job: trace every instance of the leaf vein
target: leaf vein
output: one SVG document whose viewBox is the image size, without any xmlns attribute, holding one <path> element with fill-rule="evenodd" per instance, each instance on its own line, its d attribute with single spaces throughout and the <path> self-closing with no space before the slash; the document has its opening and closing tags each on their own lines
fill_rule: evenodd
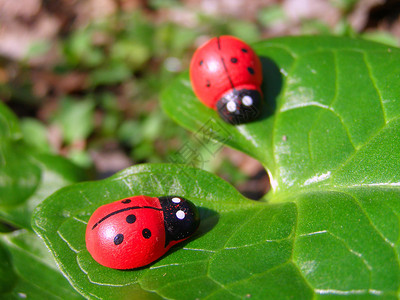
<svg viewBox="0 0 400 300">
<path fill-rule="evenodd" d="M 388 240 L 380 231 L 373 222 L 368 213 L 365 209 L 362 204 L 358 199 L 358 198 L 351 194 L 347 192 L 344 193 L 346 194 L 353 198 L 354 200 L 358 205 L 366 217 L 369 223 L 375 232 L 396 252 L 397 255 L 397 252 L 395 248 L 395 244 Z"/>
<path fill-rule="evenodd" d="M 398 120 L 399 118 L 400 120 L 400 116 L 397 117 L 390 120 L 379 129 L 373 134 L 370 136 L 368 140 L 364 142 L 364 144 L 355 149 L 357 151 L 355 151 L 349 156 L 347 160 L 340 165 L 337 169 L 332 172 L 331 177 L 331 178 L 347 165 L 347 164 L 351 162 L 353 158 L 357 155 L 360 150 L 367 147 L 372 141 L 373 139 L 379 135 L 381 131 L 385 129 L 389 124 Z"/>
<path fill-rule="evenodd" d="M 369 77 L 371 80 L 373 86 L 379 98 L 379 101 L 382 112 L 381 112 L 383 117 L 384 123 L 387 123 L 387 117 L 386 112 L 384 106 L 382 95 L 379 88 L 378 89 L 376 79 L 373 74 L 372 68 L 368 59 L 365 52 L 363 54 L 363 59 L 367 68 Z"/>
</svg>

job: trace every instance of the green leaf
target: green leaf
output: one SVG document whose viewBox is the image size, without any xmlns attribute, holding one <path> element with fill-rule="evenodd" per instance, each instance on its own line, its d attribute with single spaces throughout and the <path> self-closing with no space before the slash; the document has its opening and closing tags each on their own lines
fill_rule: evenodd
<svg viewBox="0 0 400 300">
<path fill-rule="evenodd" d="M 260 35 L 259 27 L 253 22 L 245 21 L 235 20 L 235 22 L 230 22 L 226 25 L 228 25 L 229 32 L 230 32 L 235 36 L 247 42 L 252 42 L 257 41 Z"/>
<path fill-rule="evenodd" d="M 138 69 L 146 63 L 150 59 L 151 53 L 149 48 L 145 45 L 140 43 L 136 43 L 129 40 L 122 40 L 113 43 L 111 50 L 111 56 L 115 61 L 127 64 L 132 70 Z M 122 77 L 123 80 L 127 77 Z M 127 74 L 131 74 L 128 71 Z M 113 73 L 109 75 L 114 75 Z"/>
<path fill-rule="evenodd" d="M 8 138 L 17 139 L 21 137 L 21 131 L 19 127 L 18 120 L 17 118 L 7 106 L 1 102 L 0 103 L 0 139 Z"/>
<path fill-rule="evenodd" d="M 41 241 L 35 234 L 22 231 L 18 231 L 13 233 L 0 236 L 0 258 L 0 276 L 0 295 L 2 299 L 19 299 L 23 298 L 32 299 L 83 299 L 72 287 L 59 271 L 51 255 Z M 8 268 L 3 270 L 3 266 Z"/>
<path fill-rule="evenodd" d="M 88 27 L 73 32 L 70 38 L 67 39 L 64 43 L 62 50 L 65 58 L 68 63 L 73 66 L 94 67 L 98 66 L 105 61 L 105 54 L 103 50 L 93 44 L 93 36 L 95 32 L 92 27 Z"/>
<path fill-rule="evenodd" d="M 400 139 L 396 132 L 400 107 L 397 97 L 400 91 L 395 83 L 399 78 L 399 49 L 355 39 L 331 37 L 291 37 L 267 41 L 254 45 L 255 50 L 261 57 L 264 75 L 263 91 L 266 102 L 260 120 L 246 125 L 235 126 L 227 124 L 220 120 L 216 112 L 204 106 L 194 95 L 187 75 L 182 76 L 165 90 L 162 97 L 162 106 L 171 118 L 184 127 L 198 134 L 202 134 L 225 143 L 258 159 L 270 173 L 273 190 L 269 196 L 299 189 L 308 189 L 317 185 L 331 185 L 332 181 L 358 174 L 359 184 L 393 183 L 398 179 L 397 170 L 400 152 L 390 149 L 396 149 Z M 355 174 L 347 174 L 346 168 L 357 163 Z M 346 187 L 352 183 L 341 182 Z M 367 167 L 374 172 L 365 172 Z M 371 179 L 362 180 L 363 175 Z M 384 144 L 381 139 L 387 140 Z"/>
<path fill-rule="evenodd" d="M 40 180 L 40 171 L 38 167 L 33 164 L 26 156 L 26 149 L 21 141 L 22 135 L 19 126 L 17 117 L 4 104 L 0 102 L 0 205 L 4 205 L 6 206 L 18 204 L 22 202 L 34 192 Z"/>
<path fill-rule="evenodd" d="M 228 216 L 233 214 L 234 210 L 241 207 L 250 213 L 257 211 L 258 205 L 253 206 L 231 186 L 217 177 L 201 170 L 169 164 L 135 166 L 106 180 L 77 184 L 61 189 L 51 196 L 37 208 L 33 220 L 33 226 L 35 230 L 45 241 L 53 253 L 58 253 L 56 258 L 61 269 L 80 292 L 87 297 L 95 295 L 109 299 L 126 298 L 131 293 L 142 295 L 141 299 L 158 298 L 155 294 L 146 292 L 154 289 L 150 286 L 154 284 L 152 277 L 162 272 L 167 272 L 163 265 L 175 264 L 180 265 L 184 268 L 188 259 L 193 261 L 194 266 L 202 266 L 203 270 L 207 264 L 204 260 L 210 256 L 217 245 L 213 241 L 213 235 L 204 235 L 200 238 L 207 244 L 205 251 L 197 251 L 198 240 L 194 240 L 185 246 L 186 251 L 175 251 L 148 269 L 130 272 L 119 271 L 103 267 L 95 262 L 86 250 L 85 241 L 85 234 L 86 224 L 90 216 L 98 206 L 129 196 L 142 194 L 155 196 L 176 194 L 186 197 L 201 206 L 202 224 L 198 236 L 207 232 L 219 221 L 215 209 L 222 206 Z M 183 268 L 180 276 L 192 276 L 193 267 L 190 262 L 187 272 Z M 232 230 L 225 224 L 221 229 L 228 232 Z M 214 287 L 213 280 L 206 284 Z M 172 287 L 167 293 L 174 292 Z M 162 281 L 169 281 L 168 276 Z M 166 283 L 160 283 L 160 287 Z"/>
<path fill-rule="evenodd" d="M 348 12 L 353 9 L 353 7 L 360 1 L 358 0 L 330 0 L 331 3 L 335 6 L 336 6 L 341 9 L 345 12 Z"/>
<path fill-rule="evenodd" d="M 94 108 L 95 104 L 93 99 L 88 99 L 80 101 L 69 97 L 65 97 L 62 102 L 61 109 L 55 121 L 61 127 L 64 137 L 65 141 L 68 143 L 73 143 L 73 142 L 86 139 L 92 131 L 94 127 Z"/>
<path fill-rule="evenodd" d="M 24 146 L 20 143 L 8 143 L 4 140 L 0 145 L 0 205 L 9 206 L 19 204 L 24 201 L 34 193 L 40 181 L 40 169 L 34 164 L 30 160 L 26 155 Z"/>
<path fill-rule="evenodd" d="M 117 62 L 97 69 L 90 74 L 90 84 L 93 88 L 99 85 L 110 85 L 120 83 L 128 79 L 131 75 L 131 70 L 127 65 L 122 62 Z"/>
<path fill-rule="evenodd" d="M 398 47 L 400 43 L 399 44 L 399 39 L 393 34 L 389 32 L 383 31 L 372 31 L 370 32 L 366 32 L 362 34 L 362 38 L 368 40 L 385 44 L 391 46 Z"/>
<path fill-rule="evenodd" d="M 0 219 L 16 226 L 31 229 L 30 222 L 32 212 L 36 205 L 56 190 L 64 186 L 83 179 L 85 176 L 81 169 L 77 167 L 65 159 L 54 155 L 46 154 L 38 154 L 35 149 L 27 145 L 22 137 L 17 118 L 8 108 L 0 103 Z"/>
<path fill-rule="evenodd" d="M 13 269 L 12 268 L 12 264 L 11 259 L 9 254 L 3 245 L 0 244 L 0 295 L 3 293 L 8 292 L 12 289 L 15 284 L 17 277 Z"/>
<path fill-rule="evenodd" d="M 262 9 L 262 10 L 258 12 L 258 19 L 260 23 L 264 26 L 272 26 L 280 22 L 284 22 L 287 18 L 285 14 L 285 12 L 282 6 L 277 4 L 278 5 L 272 5 Z"/>
<path fill-rule="evenodd" d="M 263 91 L 265 103 L 260 120 L 246 125 L 234 126 L 222 122 L 214 111 L 201 104 L 193 94 L 187 73 L 174 81 L 162 95 L 162 106 L 175 121 L 194 132 L 195 137 L 212 138 L 255 157 L 265 166 L 271 178 L 272 190 L 260 201 L 252 201 L 245 198 L 226 182 L 204 171 L 180 165 L 145 165 L 133 167 L 102 181 L 83 183 L 63 188 L 45 200 L 37 209 L 33 218 L 33 227 L 44 240 L 57 259 L 58 264 L 75 288 L 88 298 L 127 298 L 134 293 L 140 298 L 205 299 L 294 299 L 333 298 L 368 299 L 373 298 L 398 299 L 400 284 L 399 244 L 400 224 L 400 167 L 400 105 L 399 101 L 400 53 L 399 49 L 361 40 L 330 37 L 289 37 L 260 42 L 253 46 L 262 59 L 264 75 Z M 158 196 L 176 194 L 191 199 L 201 210 L 201 226 L 197 234 L 186 243 L 178 246 L 157 262 L 143 269 L 132 271 L 121 271 L 104 268 L 95 262 L 86 250 L 84 238 L 87 219 L 98 206 L 126 197 L 140 194 Z"/>
<path fill-rule="evenodd" d="M 31 227 L 31 216 L 35 207 L 47 197 L 60 188 L 65 186 L 85 179 L 85 175 L 82 169 L 78 167 L 66 159 L 58 156 L 47 154 L 33 154 L 29 158 L 33 166 L 38 169 L 40 179 L 34 192 L 30 195 L 26 197 L 21 197 L 21 202 L 13 205 L 0 207 L 0 218 L 5 221 L 19 227 L 30 229 Z M 19 186 L 9 186 L 10 193 L 14 194 L 22 188 Z M 26 171 L 26 166 L 21 166 L 21 171 Z M 23 153 L 20 157 L 24 162 L 24 156 L 27 153 Z"/>
<path fill-rule="evenodd" d="M 47 129 L 45 125 L 36 119 L 32 118 L 26 118 L 22 119 L 20 123 L 22 132 L 23 134 L 25 143 L 31 147 L 38 150 L 38 151 L 47 153 L 51 153 L 51 147 L 48 138 L 47 133 Z"/>
</svg>

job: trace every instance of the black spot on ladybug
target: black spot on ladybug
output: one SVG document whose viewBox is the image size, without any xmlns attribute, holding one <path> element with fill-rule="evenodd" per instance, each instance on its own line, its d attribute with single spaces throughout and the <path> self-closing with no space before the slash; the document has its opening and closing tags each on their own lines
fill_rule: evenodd
<svg viewBox="0 0 400 300">
<path fill-rule="evenodd" d="M 232 63 L 237 63 L 238 61 L 239 60 L 235 57 L 233 57 L 230 59 Z"/>
<path fill-rule="evenodd" d="M 131 224 L 135 222 L 136 220 L 136 216 L 132 214 L 128 215 L 126 218 L 126 222 Z"/>
<path fill-rule="evenodd" d="M 208 87 L 208 89 L 211 85 L 211 83 L 208 79 L 206 82 L 206 87 Z"/>
<path fill-rule="evenodd" d="M 244 53 L 247 53 L 249 51 L 247 49 L 243 48 L 240 50 Z"/>
<path fill-rule="evenodd" d="M 145 239 L 149 239 L 151 236 L 151 231 L 149 229 L 145 228 L 144 230 L 143 228 L 142 234 Z"/>
<path fill-rule="evenodd" d="M 114 238 L 114 244 L 117 245 L 121 244 L 122 243 L 124 239 L 124 235 L 122 234 L 117 234 Z"/>
<path fill-rule="evenodd" d="M 255 73 L 253 68 L 249 67 L 247 69 L 250 74 L 253 75 Z"/>
<path fill-rule="evenodd" d="M 199 63 L 200 67 L 201 66 L 203 65 L 203 61 L 202 59 Z"/>
<path fill-rule="evenodd" d="M 124 199 L 126 200 L 122 200 L 121 203 L 126 204 L 130 203 L 132 201 L 129 199 Z"/>
</svg>

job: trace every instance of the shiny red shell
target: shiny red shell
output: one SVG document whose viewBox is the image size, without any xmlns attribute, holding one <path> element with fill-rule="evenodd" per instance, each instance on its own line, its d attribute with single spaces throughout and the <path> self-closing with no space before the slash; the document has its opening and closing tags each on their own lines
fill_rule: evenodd
<svg viewBox="0 0 400 300">
<path fill-rule="evenodd" d="M 221 36 L 213 38 L 197 49 L 192 58 L 190 66 L 190 77 L 193 89 L 197 97 L 206 105 L 211 108 L 216 109 L 216 104 L 224 95 L 229 93 L 234 89 L 239 90 L 243 89 L 256 90 L 261 94 L 260 86 L 262 82 L 262 66 L 260 60 L 251 47 L 243 41 L 231 36 Z"/>
<path fill-rule="evenodd" d="M 174 196 L 168 197 L 168 201 L 160 201 L 161 198 L 145 196 L 134 196 L 101 206 L 92 214 L 87 225 L 86 232 L 86 246 L 88 251 L 97 262 L 106 267 L 117 269 L 132 269 L 145 266 L 153 262 L 162 256 L 174 245 L 188 238 L 198 226 L 199 219 L 194 205 L 183 198 Z M 188 208 L 179 208 L 181 204 L 186 202 L 190 203 L 190 208 L 194 210 L 195 220 L 189 220 L 191 228 L 184 233 L 171 238 L 166 230 L 166 219 L 168 215 L 175 217 L 176 212 L 180 211 L 183 217 L 191 213 Z M 179 232 L 179 224 L 176 226 Z M 181 203 L 177 204 L 179 198 Z"/>
</svg>

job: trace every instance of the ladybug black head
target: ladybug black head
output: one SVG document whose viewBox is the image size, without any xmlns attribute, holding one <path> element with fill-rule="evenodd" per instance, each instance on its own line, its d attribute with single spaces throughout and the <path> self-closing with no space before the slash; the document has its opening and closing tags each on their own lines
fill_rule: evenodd
<svg viewBox="0 0 400 300">
<path fill-rule="evenodd" d="M 200 222 L 199 214 L 197 209 L 195 205 L 189 201 L 181 197 L 177 196 L 166 196 L 164 197 L 159 197 L 160 202 L 164 215 L 164 222 L 166 234 L 166 246 L 171 241 L 177 241 L 185 239 L 192 235 L 198 227 Z"/>
<path fill-rule="evenodd" d="M 216 104 L 218 113 L 223 120 L 231 124 L 237 125 L 250 122 L 256 120 L 259 116 L 261 111 L 262 101 L 261 96 L 259 91 L 255 90 L 242 89 L 240 90 L 235 90 L 223 96 Z"/>
</svg>

